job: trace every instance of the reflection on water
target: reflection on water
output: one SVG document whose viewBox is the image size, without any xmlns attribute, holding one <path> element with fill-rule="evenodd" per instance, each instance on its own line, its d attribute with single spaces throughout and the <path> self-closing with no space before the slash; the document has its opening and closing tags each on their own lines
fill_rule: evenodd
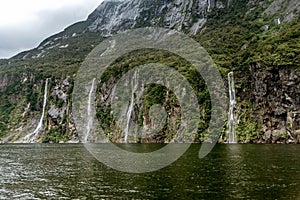
<svg viewBox="0 0 300 200">
<path fill-rule="evenodd" d="M 119 172 L 111 169 L 100 163 L 90 155 L 81 144 L 56 144 L 38 145 L 0 145 L 0 199 L 55 199 L 59 198 L 66 199 L 73 198 L 82 199 L 121 198 L 141 199 L 164 198 L 197 199 L 232 199 L 236 198 L 259 199 L 299 199 L 300 179 L 300 146 L 296 145 L 217 145 L 208 156 L 200 160 L 197 155 L 201 145 L 194 145 L 177 161 L 171 165 L 158 171 L 144 174 L 132 174 Z M 150 151 L 151 148 L 156 149 L 163 146 L 155 145 L 153 147 L 133 145 L 131 150 Z"/>
</svg>

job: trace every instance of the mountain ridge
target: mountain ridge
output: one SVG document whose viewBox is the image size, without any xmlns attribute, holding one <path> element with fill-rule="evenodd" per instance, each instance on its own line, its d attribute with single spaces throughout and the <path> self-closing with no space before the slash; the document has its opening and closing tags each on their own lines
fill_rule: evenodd
<svg viewBox="0 0 300 200">
<path fill-rule="evenodd" d="M 87 32 L 100 32 L 102 36 L 106 37 L 123 30 L 142 27 L 146 26 L 138 24 L 136 19 L 139 15 L 143 15 L 144 8 L 154 3 L 152 2 L 147 4 L 145 0 L 105 0 L 90 14 L 86 20 L 77 22 L 69 26 L 62 31 L 47 38 L 39 44 L 37 48 L 52 38 L 57 38 L 64 34 L 63 37 L 67 38 L 72 36 L 73 33 L 80 34 Z M 186 21 L 191 21 L 192 14 L 198 17 L 197 22 L 193 22 L 187 25 L 189 34 L 194 35 L 205 25 L 207 16 L 214 8 L 219 9 L 225 9 L 232 4 L 233 0 L 187 0 L 167 1 L 154 1 L 159 3 L 155 4 L 157 8 L 161 8 L 160 13 L 155 13 L 156 15 L 150 17 L 154 21 L 148 22 L 146 25 L 157 27 L 156 26 L 173 29 L 180 31 L 186 31 L 182 26 L 182 22 L 186 16 L 178 13 L 188 13 Z M 279 19 L 283 22 L 288 22 L 299 16 L 300 10 L 300 3 L 294 0 L 292 1 L 274 0 L 270 5 L 262 0 L 250 1 L 247 4 L 249 8 L 248 14 L 258 6 L 260 6 L 264 8 L 263 14 L 272 15 L 278 15 L 277 12 L 281 12 L 279 17 L 274 19 L 275 24 Z M 178 14 L 173 21 L 168 18 L 162 23 L 155 21 L 155 17 L 158 14 L 161 21 L 162 15 L 162 10 L 171 7 L 177 7 L 172 10 L 170 10 L 168 16 Z M 123 17 L 121 13 L 127 12 L 129 10 L 131 14 L 132 10 L 136 10 L 135 15 L 128 14 Z M 22 52 L 12 57 L 20 59 L 19 54 L 23 54 L 31 50 Z M 122 24 L 122 20 L 125 21 L 131 20 L 135 23 L 130 22 Z M 282 5 L 285 9 L 280 9 L 278 5 Z M 196 5 L 196 9 L 192 7 Z M 145 16 L 149 16 L 148 12 Z M 148 19 L 144 21 L 150 21 Z"/>
</svg>

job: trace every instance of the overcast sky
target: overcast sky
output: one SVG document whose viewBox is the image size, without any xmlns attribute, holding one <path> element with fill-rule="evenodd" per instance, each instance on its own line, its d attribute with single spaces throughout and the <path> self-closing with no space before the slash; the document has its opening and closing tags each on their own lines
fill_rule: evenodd
<svg viewBox="0 0 300 200">
<path fill-rule="evenodd" d="M 0 58 L 8 58 L 22 51 L 36 47 L 43 40 L 53 34 L 61 31 L 68 26 L 78 21 L 85 20 L 90 13 L 100 5 L 103 0 L 5 0 L 0 2 Z"/>
</svg>

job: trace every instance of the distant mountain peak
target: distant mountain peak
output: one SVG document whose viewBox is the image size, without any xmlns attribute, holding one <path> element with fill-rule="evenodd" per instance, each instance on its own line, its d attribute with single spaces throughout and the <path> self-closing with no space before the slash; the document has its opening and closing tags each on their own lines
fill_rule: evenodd
<svg viewBox="0 0 300 200">
<path fill-rule="evenodd" d="M 197 32 L 202 27 L 205 22 L 206 14 L 216 5 L 221 8 L 226 8 L 220 1 L 217 5 L 213 0 L 178 0 L 174 1 L 164 0 L 165 1 L 157 0 L 152 0 L 148 1 L 142 0 L 109 0 L 104 2 L 87 18 L 90 23 L 87 29 L 92 32 L 102 32 L 106 37 L 112 34 L 126 29 L 150 26 L 157 26 L 187 31 L 193 34 Z"/>
</svg>

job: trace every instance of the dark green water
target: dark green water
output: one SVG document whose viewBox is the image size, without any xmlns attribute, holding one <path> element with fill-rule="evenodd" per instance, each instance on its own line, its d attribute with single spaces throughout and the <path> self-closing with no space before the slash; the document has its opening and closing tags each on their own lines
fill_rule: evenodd
<svg viewBox="0 0 300 200">
<path fill-rule="evenodd" d="M 0 145 L 0 199 L 107 199 L 151 199 L 155 198 L 166 199 L 237 199 L 241 198 L 250 199 L 300 199 L 300 145 L 217 145 L 211 153 L 203 159 L 198 158 L 199 145 L 194 145 L 177 161 L 171 165 L 158 171 L 144 174 L 131 174 L 115 171 L 100 163 L 87 152 L 82 144 L 49 144 L 47 145 Z M 142 146 L 135 145 L 133 150 L 146 149 Z"/>
</svg>

